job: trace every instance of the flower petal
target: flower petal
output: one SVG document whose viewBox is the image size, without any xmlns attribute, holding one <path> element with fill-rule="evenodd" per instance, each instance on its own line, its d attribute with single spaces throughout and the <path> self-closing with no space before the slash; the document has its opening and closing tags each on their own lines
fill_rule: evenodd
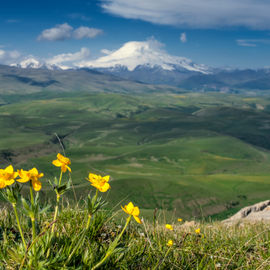
<svg viewBox="0 0 270 270">
<path fill-rule="evenodd" d="M 166 224 L 165 227 L 170 230 L 172 231 L 173 230 L 173 226 L 169 224 Z"/>
<path fill-rule="evenodd" d="M 92 182 L 96 182 L 98 179 L 98 175 L 97 175 L 90 173 L 89 174 L 89 181 Z"/>
<path fill-rule="evenodd" d="M 67 166 L 62 164 L 61 169 L 61 171 L 65 173 L 67 170 Z"/>
<path fill-rule="evenodd" d="M 10 180 L 6 180 L 5 183 L 7 185 L 11 185 L 15 182 L 14 179 L 8 179 Z"/>
<path fill-rule="evenodd" d="M 139 216 L 140 212 L 138 207 L 134 207 L 132 214 L 134 216 Z"/>
<path fill-rule="evenodd" d="M 55 160 L 51 162 L 53 163 L 52 164 L 58 167 L 62 166 L 62 164 L 59 160 Z"/>
<path fill-rule="evenodd" d="M 5 181 L 4 181 L 0 179 L 0 189 L 7 187 L 6 186 L 6 185 Z"/>
<path fill-rule="evenodd" d="M 127 206 L 123 207 L 121 205 L 121 207 L 125 213 L 129 214 L 131 214 L 127 212 L 126 207 Z"/>
<path fill-rule="evenodd" d="M 11 174 L 14 172 L 13 166 L 11 165 L 9 165 L 9 166 L 5 168 L 5 172 Z"/>
<path fill-rule="evenodd" d="M 130 203 L 126 206 L 126 210 L 127 210 L 129 214 L 132 214 L 132 212 L 134 208 L 134 206 L 132 202 L 128 202 Z"/>
<path fill-rule="evenodd" d="M 104 192 L 106 192 L 109 188 L 110 190 L 110 185 L 108 183 L 104 183 L 106 184 L 100 185 L 99 191 Z"/>
<path fill-rule="evenodd" d="M 103 180 L 105 180 L 107 183 L 109 181 L 110 177 L 109 175 L 105 176 L 104 175 Z"/>
<path fill-rule="evenodd" d="M 71 168 L 68 166 L 65 167 L 70 171 L 68 172 L 71 172 Z"/>
<path fill-rule="evenodd" d="M 59 153 L 57 154 L 57 158 L 60 162 L 65 164 L 66 165 L 72 164 L 71 163 L 69 158 L 65 157 Z"/>
<path fill-rule="evenodd" d="M 141 224 L 142 223 L 141 219 L 137 216 L 133 216 L 137 223 Z"/>
<path fill-rule="evenodd" d="M 38 180 L 33 181 L 32 179 L 32 185 L 35 191 L 39 191 L 41 189 L 42 185 L 40 181 Z"/>
<path fill-rule="evenodd" d="M 30 179 L 29 177 L 22 177 L 24 178 L 16 179 L 17 182 L 24 183 L 28 182 Z"/>
</svg>

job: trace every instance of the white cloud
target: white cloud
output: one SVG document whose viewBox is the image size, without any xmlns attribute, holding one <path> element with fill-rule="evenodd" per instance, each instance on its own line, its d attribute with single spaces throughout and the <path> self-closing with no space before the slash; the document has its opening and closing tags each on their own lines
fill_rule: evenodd
<svg viewBox="0 0 270 270">
<path fill-rule="evenodd" d="M 241 26 L 254 29 L 270 29 L 270 18 L 269 14 L 270 10 L 270 1 L 262 0 L 187 0 L 135 0 L 101 0 L 102 4 L 101 5 L 106 12 L 126 18 L 139 19 L 153 23 L 160 24 L 173 25 L 200 29 L 224 27 Z"/>
<path fill-rule="evenodd" d="M 43 30 L 41 34 L 36 38 L 40 41 L 44 40 L 53 41 L 61 41 L 74 38 L 74 39 L 93 38 L 102 33 L 103 32 L 101 29 L 91 28 L 83 26 L 80 27 L 76 29 L 73 29 L 73 27 L 66 23 L 58 25 L 55 26 L 55 27 L 48 29 Z"/>
<path fill-rule="evenodd" d="M 257 45 L 256 44 L 251 42 L 247 40 L 243 40 L 239 39 L 240 40 L 236 40 L 236 41 L 239 46 L 248 47 L 256 47 Z"/>
<path fill-rule="evenodd" d="M 270 45 L 270 39 L 237 39 L 236 42 L 239 46 L 250 47 L 257 47 L 257 45 L 262 44 L 266 44 Z"/>
<path fill-rule="evenodd" d="M 187 37 L 185 32 L 184 32 L 183 33 L 182 32 L 180 36 L 180 40 L 182 43 L 186 43 L 187 41 Z"/>
<path fill-rule="evenodd" d="M 90 53 L 89 49 L 85 48 L 80 48 L 82 49 L 78 52 L 72 53 L 65 53 L 57 55 L 49 59 L 45 60 L 46 64 L 50 65 L 54 65 L 59 66 L 63 69 L 65 69 L 76 66 L 76 62 L 78 61 L 87 60 L 87 59 L 90 55 Z"/>
<path fill-rule="evenodd" d="M 113 51 L 106 49 L 102 49 L 100 52 L 103 54 L 107 55 L 112 53 Z"/>
<path fill-rule="evenodd" d="M 5 55 L 5 51 L 0 49 L 0 59 Z"/>
<path fill-rule="evenodd" d="M 57 41 L 65 40 L 71 38 L 71 34 L 73 29 L 69 24 L 65 23 L 64 24 L 58 25 L 57 25 L 53 28 L 43 30 L 41 34 L 38 36 L 38 40 L 42 40 Z"/>
<path fill-rule="evenodd" d="M 20 52 L 19 52 L 15 50 L 9 51 L 1 49 L 0 50 L 0 63 L 3 64 L 7 64 L 7 65 L 12 63 L 20 58 L 21 56 Z"/>
<path fill-rule="evenodd" d="M 99 29 L 86 27 L 85 26 L 81 26 L 73 31 L 73 36 L 75 39 L 92 38 L 93 38 L 102 33 L 103 31 Z"/>
</svg>

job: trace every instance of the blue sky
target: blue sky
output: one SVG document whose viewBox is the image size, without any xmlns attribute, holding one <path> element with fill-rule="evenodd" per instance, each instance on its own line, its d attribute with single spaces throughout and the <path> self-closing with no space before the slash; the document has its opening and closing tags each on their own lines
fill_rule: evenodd
<svg viewBox="0 0 270 270">
<path fill-rule="evenodd" d="M 102 50 L 116 50 L 128 41 L 145 41 L 151 38 L 163 44 L 163 49 L 172 55 L 187 57 L 198 63 L 216 67 L 225 67 L 256 68 L 270 66 L 270 1 L 264 0 L 147 0 L 59 0 L 34 1 L 30 0 L 9 0 L 1 2 L 0 17 L 0 63 L 7 64 L 15 63 L 32 56 L 38 59 L 49 59 L 55 57 L 68 57 L 75 60 L 85 58 L 94 59 L 102 55 Z"/>
</svg>

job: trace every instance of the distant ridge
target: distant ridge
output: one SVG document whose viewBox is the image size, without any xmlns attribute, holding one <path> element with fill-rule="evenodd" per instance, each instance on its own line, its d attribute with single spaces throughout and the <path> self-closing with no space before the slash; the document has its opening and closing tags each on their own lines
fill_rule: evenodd
<svg viewBox="0 0 270 270">
<path fill-rule="evenodd" d="M 65 92 L 75 92 L 79 91 L 84 92 L 97 92 L 120 93 L 133 93 L 166 92 L 184 92 L 180 89 L 172 86 L 162 86 L 147 84 L 139 82 L 135 82 L 112 75 L 99 72 L 95 70 L 85 69 L 71 69 L 67 70 L 55 69 L 48 69 L 43 66 L 39 68 L 34 67 L 22 68 L 11 66 L 0 65 L 0 94 L 26 94 L 37 93 L 42 91 Z"/>
</svg>

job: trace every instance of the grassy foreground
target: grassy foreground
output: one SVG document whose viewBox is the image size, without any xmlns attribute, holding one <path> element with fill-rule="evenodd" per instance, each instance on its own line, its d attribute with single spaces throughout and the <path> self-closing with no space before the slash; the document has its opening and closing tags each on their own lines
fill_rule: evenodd
<svg viewBox="0 0 270 270">
<path fill-rule="evenodd" d="M 261 223 L 227 226 L 219 222 L 209 223 L 193 223 L 187 224 L 176 220 L 172 231 L 165 228 L 165 224 L 142 223 L 138 224 L 132 221 L 127 228 L 113 253 L 99 269 L 270 269 L 270 251 L 269 247 L 270 225 Z M 55 227 L 56 231 L 52 238 L 48 225 L 52 218 L 50 214 L 41 215 L 37 227 L 39 232 L 36 244 L 36 257 L 31 249 L 27 255 L 23 248 L 13 213 L 4 208 L 1 212 L 0 221 L 1 228 L 0 241 L 0 269 L 90 269 L 102 259 L 110 246 L 122 230 L 123 226 L 118 217 L 122 210 L 111 212 L 99 211 L 93 220 L 93 226 L 90 226 L 85 235 L 84 243 L 72 254 L 73 249 L 81 240 L 81 232 L 85 231 L 87 214 L 80 208 L 72 208 L 65 206 L 58 219 Z M 31 235 L 28 222 L 24 219 L 22 226 L 26 242 L 30 243 Z M 172 247 L 167 245 L 169 240 L 173 241 Z"/>
<path fill-rule="evenodd" d="M 270 269 L 270 224 L 259 223 L 226 225 L 219 222 L 205 222 L 183 221 L 181 217 L 170 218 L 170 223 L 165 213 L 156 209 L 152 214 L 152 219 L 144 219 L 139 207 L 144 205 L 136 206 L 131 202 L 125 205 L 121 202 L 113 205 L 105 201 L 100 194 L 105 193 L 111 188 L 109 175 L 103 176 L 89 173 L 88 180 L 88 195 L 76 205 L 70 206 L 68 198 L 64 193 L 72 188 L 71 179 L 66 172 L 71 172 L 70 159 L 58 153 L 57 158 L 51 162 L 56 167 L 60 167 L 60 176 L 50 183 L 56 197 L 52 205 L 40 200 L 39 196 L 43 183 L 39 180 L 45 175 L 34 168 L 27 170 L 22 169 L 15 171 L 12 165 L 0 170 L 0 185 L 2 197 L 8 202 L 1 210 L 0 221 L 0 269 L 10 270 L 73 269 L 165 269 Z M 162 213 L 164 222 L 160 222 Z M 91 191 L 94 187 L 95 196 Z"/>
</svg>

